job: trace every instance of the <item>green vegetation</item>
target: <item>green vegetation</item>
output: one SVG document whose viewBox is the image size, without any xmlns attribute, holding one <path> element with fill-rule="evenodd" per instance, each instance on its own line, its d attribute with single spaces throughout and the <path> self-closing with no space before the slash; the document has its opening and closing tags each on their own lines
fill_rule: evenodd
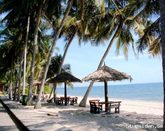
<svg viewBox="0 0 165 131">
<path fill-rule="evenodd" d="M 159 29 L 160 21 L 165 22 L 160 17 L 159 10 L 160 12 L 159 2 L 162 2 L 161 7 L 165 5 L 163 0 L 121 0 L 78 0 L 32 0 L 34 1 L 26 0 L 0 0 L 0 14 L 3 16 L 0 22 L 0 37 L 1 35 L 0 44 L 0 78 L 9 88 L 9 98 L 12 98 L 12 90 L 17 87 L 13 86 L 18 85 L 18 97 L 20 93 L 24 94 L 28 94 L 28 102 L 31 103 L 33 88 L 33 84 L 37 81 L 42 83 L 36 108 L 40 106 L 40 100 L 46 79 L 54 77 L 62 71 L 63 64 L 69 47 L 75 37 L 77 37 L 81 44 L 81 41 L 90 41 L 92 45 L 97 46 L 105 41 L 110 40 L 109 44 L 98 65 L 98 69 L 102 66 L 112 45 L 115 44 L 118 53 L 122 49 L 127 59 L 128 51 L 132 48 L 135 52 L 137 51 L 141 52 L 146 49 L 151 55 L 160 55 L 164 48 L 161 49 L 160 40 L 161 35 Z M 56 45 L 57 40 L 62 37 L 65 38 L 66 47 L 62 56 L 60 59 L 52 58 L 53 54 L 58 52 Z M 91 83 L 81 105 L 86 104 L 86 100 L 93 83 Z M 132 33 L 136 33 L 139 39 L 137 43 L 135 43 Z M 26 81 L 29 86 L 25 89 L 26 85 Z M 162 34 L 165 27 L 162 26 Z M 50 92 L 48 88 L 46 88 L 46 92 Z M 164 14 L 162 9 L 162 18 Z M 116 39 L 117 43 L 113 43 Z M 163 68 L 164 66 L 164 58 L 163 60 Z M 48 66 L 55 64 L 54 66 Z M 152 16 L 154 16 L 154 20 Z"/>
<path fill-rule="evenodd" d="M 44 93 L 46 94 L 50 94 L 51 90 L 51 88 L 50 87 L 46 85 L 45 87 L 44 85 Z"/>
</svg>

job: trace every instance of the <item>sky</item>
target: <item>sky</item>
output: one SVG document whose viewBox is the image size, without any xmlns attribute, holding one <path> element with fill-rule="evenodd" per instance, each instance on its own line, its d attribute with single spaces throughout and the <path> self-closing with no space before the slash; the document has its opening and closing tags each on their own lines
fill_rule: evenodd
<svg viewBox="0 0 165 131">
<path fill-rule="evenodd" d="M 110 67 L 126 73 L 132 76 L 133 80 L 132 80 L 131 84 L 142 83 L 162 82 L 162 63 L 161 56 L 153 57 L 147 53 L 143 53 L 143 55 L 140 54 L 137 58 L 131 49 L 128 54 L 128 60 L 127 58 L 126 60 L 121 50 L 119 55 L 116 54 L 115 46 L 115 42 L 106 58 L 105 63 L 105 64 Z M 109 41 L 108 41 L 101 45 L 97 46 L 90 45 L 92 44 L 88 42 L 84 43 L 83 41 L 80 46 L 78 43 L 79 43 L 77 38 L 75 38 L 71 44 L 68 51 L 64 64 L 70 64 L 71 66 L 71 70 L 72 74 L 80 79 L 84 78 L 84 77 L 93 72 L 96 70 L 99 63 L 108 45 Z M 65 43 L 63 39 L 59 39 L 57 43 L 57 48 L 58 46 L 59 50 L 54 52 L 58 53 L 62 55 L 64 51 L 64 47 Z M 126 84 L 130 84 L 130 80 L 125 80 L 123 81 L 118 81 L 114 82 L 110 81 L 109 83 L 113 85 Z M 89 85 L 89 81 L 84 83 L 76 83 L 77 86 L 85 86 Z M 99 82 L 98 82 L 94 84 L 97 85 L 103 85 L 103 83 Z"/>
</svg>

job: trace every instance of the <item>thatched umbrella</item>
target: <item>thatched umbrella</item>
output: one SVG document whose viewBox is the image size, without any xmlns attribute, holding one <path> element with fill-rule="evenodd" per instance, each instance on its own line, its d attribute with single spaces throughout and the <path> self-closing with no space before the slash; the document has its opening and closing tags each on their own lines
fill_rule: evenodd
<svg viewBox="0 0 165 131">
<path fill-rule="evenodd" d="M 103 66 L 99 69 L 92 73 L 82 79 L 82 81 L 90 81 L 88 80 L 95 81 L 104 82 L 105 94 L 105 110 L 107 113 L 108 105 L 108 96 L 107 81 L 114 81 L 126 79 L 130 79 L 131 82 L 132 78 L 131 76 L 126 74 L 127 73 L 120 72 L 105 65 Z"/>
<path fill-rule="evenodd" d="M 38 94 L 40 89 L 41 82 L 37 80 L 36 79 L 33 83 L 33 87 L 34 85 L 36 87 L 35 92 L 35 94 Z"/>
<path fill-rule="evenodd" d="M 46 82 L 50 83 L 63 82 L 64 82 L 64 93 L 65 101 L 65 105 L 67 105 L 67 90 L 66 86 L 67 82 L 80 82 L 82 81 L 69 73 L 65 72 L 64 72 L 58 75 L 54 78 L 51 79 Z"/>
</svg>

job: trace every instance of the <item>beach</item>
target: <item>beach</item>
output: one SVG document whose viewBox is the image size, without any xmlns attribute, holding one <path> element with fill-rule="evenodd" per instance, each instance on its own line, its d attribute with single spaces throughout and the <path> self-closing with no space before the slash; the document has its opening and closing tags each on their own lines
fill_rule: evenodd
<svg viewBox="0 0 165 131">
<path fill-rule="evenodd" d="M 43 131 L 156 131 L 165 130 L 165 38 L 163 37 L 165 34 L 165 1 L 151 0 L 131 0 L 68 0 L 64 1 L 56 0 L 41 0 L 30 1 L 2 0 L 0 5 L 1 27 L 0 40 L 1 38 L 0 49 L 0 130 L 7 131 L 20 130 Z M 86 101 L 80 104 L 84 96 Z"/>
<path fill-rule="evenodd" d="M 118 130 L 125 131 L 125 130 L 129 131 L 150 130 L 154 130 L 152 131 L 159 130 L 156 128 L 162 128 L 162 123 L 163 119 L 162 114 L 163 109 L 161 103 L 156 103 L 142 101 L 122 100 L 121 106 L 121 110 L 119 114 L 107 114 L 103 112 L 104 113 L 96 114 L 92 114 L 90 113 L 89 102 L 87 100 L 87 106 L 85 107 L 80 107 L 77 105 L 71 106 L 73 105 L 63 106 L 58 106 L 53 103 L 44 103 L 41 109 L 33 109 L 33 106 L 27 107 L 29 106 L 23 106 L 17 102 L 17 103 L 12 104 L 12 102 L 10 101 L 5 101 L 11 108 L 12 110 L 21 121 L 31 130 L 57 131 L 61 131 L 65 130 L 70 131 L 85 131 L 83 130 L 92 131 L 109 131 Z M 89 100 L 94 99 L 96 98 L 91 97 L 87 99 Z M 78 102 L 80 101 L 82 97 L 78 97 Z M 100 98 L 101 101 L 104 98 Z"/>
<path fill-rule="evenodd" d="M 132 112 L 140 114 L 144 114 L 157 115 L 162 116 L 163 114 L 163 103 L 161 102 L 144 101 L 140 100 L 131 100 L 121 99 L 117 99 L 111 98 L 110 101 L 122 101 L 121 106 L 121 111 Z M 89 97 L 87 101 L 87 105 L 89 106 L 89 100 L 95 99 L 99 99 L 100 101 L 104 101 L 104 98 L 100 97 L 101 98 L 97 97 Z M 78 102 L 79 104 L 80 100 L 82 100 L 83 97 L 82 96 L 78 96 Z"/>
</svg>

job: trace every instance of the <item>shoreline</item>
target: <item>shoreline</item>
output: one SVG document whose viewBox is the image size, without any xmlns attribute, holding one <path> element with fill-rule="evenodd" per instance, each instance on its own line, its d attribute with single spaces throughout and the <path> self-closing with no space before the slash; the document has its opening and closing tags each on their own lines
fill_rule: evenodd
<svg viewBox="0 0 165 131">
<path fill-rule="evenodd" d="M 142 100 L 137 100 L 121 99 L 116 99 L 112 98 L 109 100 L 114 101 L 122 101 L 121 106 L 120 108 L 121 112 L 127 112 L 141 114 L 163 116 L 163 102 L 148 101 Z M 89 100 L 95 99 L 99 99 L 100 101 L 104 101 L 104 98 L 102 97 L 88 97 L 87 100 L 86 105 L 89 106 Z M 78 104 L 79 104 L 83 97 L 84 96 L 75 96 L 78 97 Z M 57 93 L 57 97 L 63 96 L 64 95 L 58 94 Z M 76 97 L 73 95 L 67 95 L 71 97 Z"/>
</svg>

